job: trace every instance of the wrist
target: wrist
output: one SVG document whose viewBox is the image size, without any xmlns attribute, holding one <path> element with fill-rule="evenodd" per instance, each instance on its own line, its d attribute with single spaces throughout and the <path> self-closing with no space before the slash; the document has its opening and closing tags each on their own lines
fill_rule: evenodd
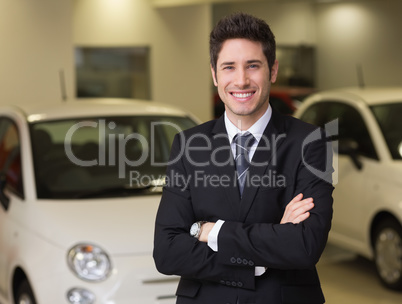
<svg viewBox="0 0 402 304">
<path fill-rule="evenodd" d="M 207 222 L 205 221 L 198 221 L 194 223 L 193 223 L 190 229 L 190 234 L 191 236 L 196 238 L 199 239 L 202 233 L 202 226 Z"/>
<path fill-rule="evenodd" d="M 201 233 L 198 239 L 202 242 L 208 243 L 208 239 L 209 235 L 215 224 L 216 223 L 210 222 L 204 222 L 201 227 Z"/>
</svg>

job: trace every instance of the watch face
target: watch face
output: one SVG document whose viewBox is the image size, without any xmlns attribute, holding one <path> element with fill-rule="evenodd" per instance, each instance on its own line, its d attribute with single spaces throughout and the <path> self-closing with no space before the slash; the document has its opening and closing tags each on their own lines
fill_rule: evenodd
<svg viewBox="0 0 402 304">
<path fill-rule="evenodd" d="M 194 223 L 194 225 L 193 223 L 190 229 L 190 235 L 193 236 L 197 235 L 199 228 L 199 227 L 198 223 Z"/>
</svg>

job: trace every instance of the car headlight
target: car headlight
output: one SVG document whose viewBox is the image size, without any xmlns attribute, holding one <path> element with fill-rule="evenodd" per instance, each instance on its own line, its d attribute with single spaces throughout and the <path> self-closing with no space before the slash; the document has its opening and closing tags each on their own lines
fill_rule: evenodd
<svg viewBox="0 0 402 304">
<path fill-rule="evenodd" d="M 95 245 L 89 244 L 78 244 L 69 250 L 67 259 L 69 266 L 76 275 L 80 278 L 84 280 L 91 281 L 100 281 L 106 279 L 109 274 L 111 270 L 111 262 L 106 252 L 99 247 Z"/>
</svg>

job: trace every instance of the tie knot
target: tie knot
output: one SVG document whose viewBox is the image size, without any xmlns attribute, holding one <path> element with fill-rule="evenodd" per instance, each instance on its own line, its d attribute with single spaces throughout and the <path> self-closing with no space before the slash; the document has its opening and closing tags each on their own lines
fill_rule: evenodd
<svg viewBox="0 0 402 304">
<path fill-rule="evenodd" d="M 243 154 L 245 149 L 245 151 L 249 151 L 250 148 L 253 144 L 255 140 L 254 136 L 251 133 L 247 132 L 242 135 L 239 132 L 234 138 L 234 142 L 235 140 L 237 151 L 238 151 L 237 154 Z"/>
</svg>

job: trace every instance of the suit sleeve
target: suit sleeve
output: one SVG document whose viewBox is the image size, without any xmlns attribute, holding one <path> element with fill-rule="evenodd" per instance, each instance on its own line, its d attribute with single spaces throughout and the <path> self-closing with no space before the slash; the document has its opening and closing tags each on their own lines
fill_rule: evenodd
<svg viewBox="0 0 402 304">
<path fill-rule="evenodd" d="M 200 242 L 189 234 L 190 227 L 195 221 L 202 220 L 195 217 L 192 206 L 191 191 L 188 186 L 186 179 L 192 177 L 186 172 L 181 155 L 184 150 L 182 149 L 183 145 L 180 141 L 180 135 L 176 135 L 172 147 L 170 161 L 167 172 L 167 184 L 164 189 L 156 218 L 153 256 L 157 269 L 162 273 L 169 275 L 178 275 L 186 278 L 210 281 L 227 285 L 251 289 L 254 289 L 254 267 L 243 267 L 225 264 L 218 258 L 218 254 L 208 247 L 206 243 Z"/>
<path fill-rule="evenodd" d="M 309 144 L 305 147 L 296 167 L 293 196 L 303 192 L 305 198 L 310 197 L 314 199 L 315 206 L 310 212 L 310 217 L 303 222 L 296 224 L 289 223 L 285 224 L 261 223 L 257 224 L 253 223 L 225 222 L 220 231 L 218 240 L 219 248 L 219 260 L 224 264 L 230 265 L 232 256 L 253 260 L 256 265 L 279 269 L 308 269 L 313 267 L 318 261 L 325 247 L 331 225 L 332 213 L 332 193 L 333 189 L 332 182 L 332 150 L 325 140 L 321 139 Z M 331 170 L 325 170 L 329 162 Z"/>
</svg>

